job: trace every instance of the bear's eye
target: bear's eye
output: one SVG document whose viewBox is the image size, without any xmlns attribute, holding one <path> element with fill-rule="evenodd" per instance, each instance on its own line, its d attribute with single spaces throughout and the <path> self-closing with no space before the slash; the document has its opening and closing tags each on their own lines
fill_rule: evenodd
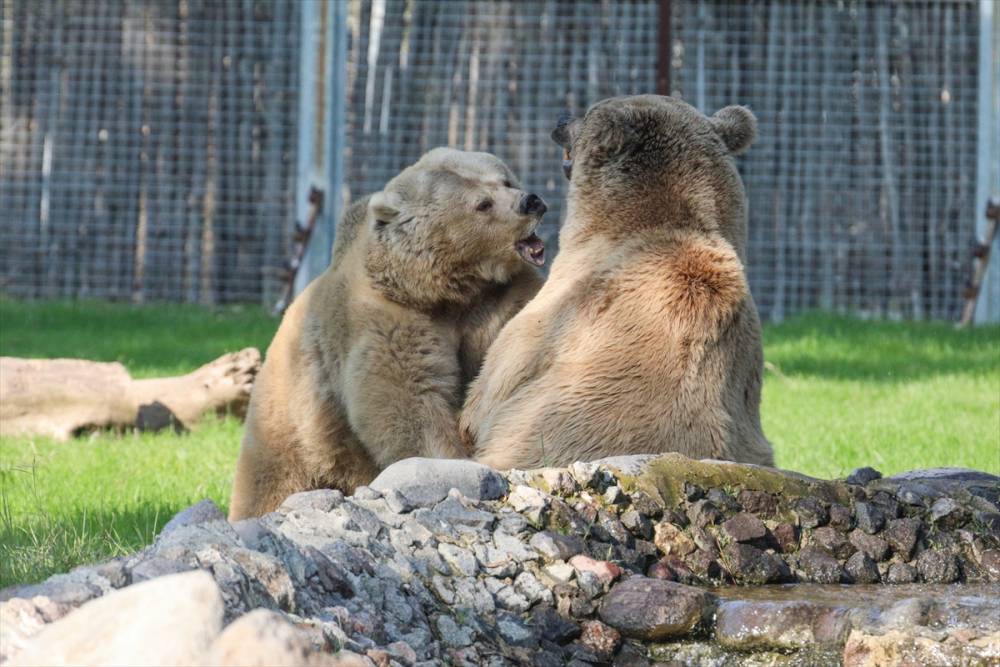
<svg viewBox="0 0 1000 667">
<path fill-rule="evenodd" d="M 476 210 L 480 212 L 484 212 L 488 211 L 492 208 L 493 202 L 488 199 L 484 199 L 476 206 Z"/>
<path fill-rule="evenodd" d="M 506 188 L 513 188 L 513 187 L 512 183 L 508 180 L 504 180 L 503 182 L 503 186 Z"/>
</svg>

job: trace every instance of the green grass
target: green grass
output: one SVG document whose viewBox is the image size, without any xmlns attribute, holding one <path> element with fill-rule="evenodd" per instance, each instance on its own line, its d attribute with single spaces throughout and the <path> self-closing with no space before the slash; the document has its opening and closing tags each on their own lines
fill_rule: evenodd
<svg viewBox="0 0 1000 667">
<path fill-rule="evenodd" d="M 769 364 L 762 408 L 765 430 L 775 446 L 778 465 L 821 477 L 837 477 L 860 465 L 873 465 L 888 474 L 918 467 L 965 466 L 1000 473 L 1000 326 L 957 332 L 948 325 L 864 322 L 846 317 L 812 314 L 765 329 L 765 355 Z M 130 552 L 148 543 L 175 512 L 207 496 L 225 509 L 242 427 L 233 420 L 210 420 L 191 435 L 126 435 L 98 434 L 65 444 L 37 438 L 0 438 L 0 586 L 38 580 L 74 566 Z M 33 357 L 63 356 L 122 361 L 136 377 L 185 373 L 225 352 L 252 345 L 264 350 L 278 323 L 254 306 L 209 311 L 193 306 L 129 306 L 98 303 L 20 303 L 0 299 L 0 354 Z"/>
</svg>

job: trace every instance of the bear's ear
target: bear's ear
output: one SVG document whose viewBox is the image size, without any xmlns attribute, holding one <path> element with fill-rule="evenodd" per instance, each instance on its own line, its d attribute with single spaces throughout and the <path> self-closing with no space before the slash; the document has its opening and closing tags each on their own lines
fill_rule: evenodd
<svg viewBox="0 0 1000 667">
<path fill-rule="evenodd" d="M 731 153 L 739 154 L 746 150 L 755 141 L 757 130 L 757 121 L 755 116 L 747 107 L 734 105 L 726 107 L 716 112 L 710 119 L 715 132 L 720 136 Z"/>
<path fill-rule="evenodd" d="M 564 149 L 568 151 L 572 146 L 575 133 L 579 120 L 573 117 L 568 113 L 564 113 L 558 118 L 557 123 L 550 135 L 552 140 Z"/>
<path fill-rule="evenodd" d="M 376 227 L 380 226 L 384 226 L 398 220 L 400 213 L 401 203 L 396 195 L 390 192 L 384 190 L 376 193 L 371 196 L 368 206 L 369 210 L 372 214 L 373 223 Z"/>
</svg>

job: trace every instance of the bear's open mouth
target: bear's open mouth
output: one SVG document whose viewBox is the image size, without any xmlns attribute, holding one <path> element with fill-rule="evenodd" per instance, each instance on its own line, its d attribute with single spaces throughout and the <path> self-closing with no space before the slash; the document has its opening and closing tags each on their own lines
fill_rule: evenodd
<svg viewBox="0 0 1000 667">
<path fill-rule="evenodd" d="M 515 247 L 519 255 L 528 263 L 538 267 L 543 266 L 545 261 L 545 249 L 543 240 L 533 231 L 530 235 L 516 242 Z"/>
</svg>

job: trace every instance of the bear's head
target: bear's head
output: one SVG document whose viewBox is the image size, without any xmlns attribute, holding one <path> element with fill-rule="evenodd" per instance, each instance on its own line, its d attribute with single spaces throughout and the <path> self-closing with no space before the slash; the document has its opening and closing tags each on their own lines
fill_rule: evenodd
<svg viewBox="0 0 1000 667">
<path fill-rule="evenodd" d="M 539 196 L 524 192 L 514 174 L 499 158 L 487 153 L 438 148 L 431 151 L 386 184 L 383 190 L 371 196 L 368 205 L 369 236 L 365 266 L 376 288 L 398 303 L 424 309 L 470 303 L 484 288 L 509 282 L 520 271 L 536 269 L 544 264 L 544 244 L 535 232 L 547 207 Z"/>
<path fill-rule="evenodd" d="M 721 233 L 742 257 L 746 234 L 745 193 L 732 157 L 746 150 L 756 137 L 756 118 L 746 107 L 728 106 L 708 117 L 680 99 L 654 95 L 608 98 L 591 106 L 582 118 L 561 117 L 551 137 L 564 148 L 563 169 L 570 181 L 567 222 L 563 233 L 571 236 L 601 234 L 615 238 L 653 227 L 688 226 Z"/>
</svg>

